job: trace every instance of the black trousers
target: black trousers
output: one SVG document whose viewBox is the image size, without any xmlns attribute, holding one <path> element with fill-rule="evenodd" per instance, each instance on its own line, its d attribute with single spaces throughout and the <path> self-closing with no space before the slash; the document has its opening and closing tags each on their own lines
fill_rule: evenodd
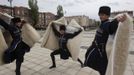
<svg viewBox="0 0 134 75">
<path fill-rule="evenodd" d="M 50 54 L 52 60 L 53 66 L 56 66 L 55 60 L 55 56 L 53 55 L 59 55 L 60 54 L 61 56 L 62 51 L 60 51 L 59 49 L 54 51 Z M 82 67 L 83 65 L 82 61 L 78 58 L 78 61 L 81 65 Z M 71 52 L 67 52 L 67 55 L 69 55 L 69 57 L 72 57 L 70 53 Z M 64 52 L 64 54 L 65 54 L 65 53 Z"/>
<path fill-rule="evenodd" d="M 11 46 L 7 49 L 9 50 L 6 50 L 4 54 L 3 59 L 5 63 L 10 63 L 14 61 L 16 58 L 16 69 L 15 72 L 16 70 L 16 75 L 20 75 L 20 71 L 21 65 L 24 60 L 24 57 L 25 53 L 30 51 L 30 47 L 22 41 L 20 43 L 15 46 Z M 12 45 L 14 45 L 13 43 Z M 13 49 L 15 50 L 12 50 Z"/>
<path fill-rule="evenodd" d="M 89 48 L 87 51 L 85 56 L 85 60 L 84 65 L 94 69 L 98 71 L 99 71 L 100 75 L 105 75 L 105 74 L 107 67 L 108 61 L 107 57 L 106 52 L 105 50 L 100 49 L 94 45 L 93 45 L 90 47 Z"/>
<path fill-rule="evenodd" d="M 23 62 L 25 53 L 30 51 L 30 47 L 22 41 L 20 43 L 16 44 L 15 43 L 15 42 L 12 43 L 10 47 L 6 50 L 3 56 L 3 60 L 5 63 L 9 63 L 13 62 L 16 58 L 16 61 L 21 62 Z"/>
</svg>

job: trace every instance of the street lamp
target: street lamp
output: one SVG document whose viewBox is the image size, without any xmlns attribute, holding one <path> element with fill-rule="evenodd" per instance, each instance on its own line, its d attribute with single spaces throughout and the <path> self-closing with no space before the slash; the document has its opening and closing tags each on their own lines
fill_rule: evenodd
<svg viewBox="0 0 134 75">
<path fill-rule="evenodd" d="M 8 0 L 9 4 L 10 2 L 11 12 L 11 16 L 13 16 L 13 12 L 12 3 L 13 0 Z"/>
</svg>

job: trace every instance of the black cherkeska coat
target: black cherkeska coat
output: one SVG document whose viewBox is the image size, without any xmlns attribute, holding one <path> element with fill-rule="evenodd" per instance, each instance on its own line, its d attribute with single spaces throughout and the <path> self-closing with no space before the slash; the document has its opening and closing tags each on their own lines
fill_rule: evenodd
<svg viewBox="0 0 134 75">
<path fill-rule="evenodd" d="M 30 47 L 25 43 L 22 41 L 21 33 L 21 29 L 14 25 L 10 25 L 5 22 L 4 20 L 0 19 L 0 25 L 2 26 L 7 30 L 8 30 L 11 35 L 13 40 L 12 40 L 11 44 L 8 49 L 7 49 L 3 55 L 3 60 L 5 63 L 9 63 L 15 60 L 16 59 L 18 60 L 16 61 L 23 62 L 23 57 L 25 53 L 26 52 L 30 51 Z"/>
<path fill-rule="evenodd" d="M 74 37 L 79 34 L 82 30 L 81 29 L 78 31 L 72 34 L 68 33 L 64 33 L 62 36 L 55 28 L 53 24 L 52 27 L 56 36 L 58 36 L 59 42 L 59 49 L 57 50 L 60 50 L 60 55 L 61 59 L 68 59 L 71 55 L 67 47 L 67 44 L 68 40 Z"/>
</svg>

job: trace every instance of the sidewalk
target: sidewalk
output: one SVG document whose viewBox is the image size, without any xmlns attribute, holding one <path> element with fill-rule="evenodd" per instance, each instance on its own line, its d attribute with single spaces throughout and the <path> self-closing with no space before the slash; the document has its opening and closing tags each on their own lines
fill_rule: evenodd
<svg viewBox="0 0 134 75">
<path fill-rule="evenodd" d="M 31 52 L 26 54 L 25 56 L 25 60 L 23 64 L 22 63 L 22 67 L 21 69 L 22 75 L 77 75 L 77 73 L 80 69 L 81 68 L 79 63 L 77 61 L 73 61 L 71 58 L 68 60 L 60 60 L 60 58 L 58 54 L 56 57 L 57 68 L 53 69 L 49 69 L 50 65 L 51 67 L 51 62 L 50 55 L 51 51 L 47 49 L 43 48 L 40 47 L 40 43 L 36 43 L 34 47 L 31 50 Z M 82 42 L 81 53 L 80 51 L 80 56 L 79 56 L 82 61 L 84 61 L 85 54 L 86 50 L 85 50 L 92 41 L 94 36 L 94 32 L 88 32 L 83 34 L 86 34 L 82 36 L 84 37 L 84 40 Z M 130 51 L 129 57 L 127 63 L 127 68 L 125 72 L 125 75 L 134 75 L 134 46 Z M 7 65 L 0 66 L 0 75 L 15 75 L 15 71 L 14 73 L 15 67 L 15 62 Z M 131 46 L 133 46 L 134 44 L 134 38 L 132 38 L 132 41 Z"/>
</svg>

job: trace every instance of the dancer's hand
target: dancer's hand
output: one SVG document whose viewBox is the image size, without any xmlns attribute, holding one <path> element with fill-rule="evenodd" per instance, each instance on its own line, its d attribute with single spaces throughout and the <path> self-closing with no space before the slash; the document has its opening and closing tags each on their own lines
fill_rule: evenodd
<svg viewBox="0 0 134 75">
<path fill-rule="evenodd" d="M 123 14 L 119 16 L 118 15 L 117 20 L 120 22 L 124 22 L 125 21 L 127 17 L 126 18 L 126 14 Z"/>
</svg>

